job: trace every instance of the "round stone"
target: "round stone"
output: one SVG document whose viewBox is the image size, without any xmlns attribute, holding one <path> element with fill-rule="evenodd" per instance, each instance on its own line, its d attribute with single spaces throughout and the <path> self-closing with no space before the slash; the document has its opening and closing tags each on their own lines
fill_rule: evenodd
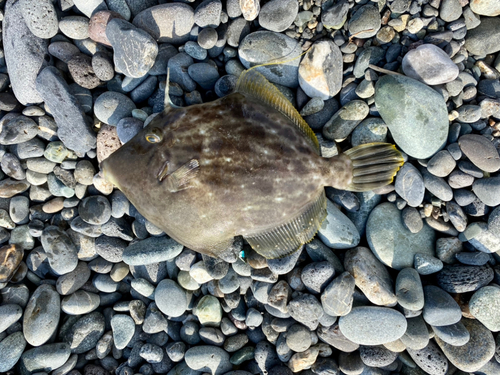
<svg viewBox="0 0 500 375">
<path fill-rule="evenodd" d="M 57 227 L 52 225 L 44 228 L 41 237 L 41 242 L 51 268 L 57 275 L 64 275 L 74 270 L 78 264 L 78 251 L 71 239 L 66 233 Z"/>
<path fill-rule="evenodd" d="M 403 225 L 400 212 L 394 204 L 387 202 L 379 205 L 370 213 L 366 227 L 366 234 L 368 243 L 371 249 L 380 261 L 390 267 L 399 270 L 404 268 L 413 266 L 414 254 L 419 253 L 434 256 L 434 247 L 435 235 L 434 230 L 426 225 L 417 233 L 412 233 L 407 229 Z M 388 237 L 393 240 L 387 241 Z"/>
<path fill-rule="evenodd" d="M 335 249 L 345 249 L 352 248 L 358 245 L 360 240 L 360 236 L 359 232 L 350 219 L 344 214 L 329 200 L 327 200 L 327 217 L 318 231 L 318 235 L 322 242 L 329 247 Z"/>
<path fill-rule="evenodd" d="M 85 88 L 90 89 L 95 88 L 101 84 L 100 80 L 95 74 L 92 65 L 92 58 L 86 55 L 82 54 L 78 54 L 68 61 L 68 69 L 74 81 L 79 85 Z"/>
<path fill-rule="evenodd" d="M 268 30 L 278 32 L 282 32 L 286 30 L 290 27 L 297 16 L 299 8 L 299 4 L 294 0 L 273 0 L 264 4 L 261 9 L 258 17 L 259 25 Z"/>
<path fill-rule="evenodd" d="M 448 114 L 445 101 L 440 94 L 419 81 L 404 76 L 386 75 L 379 79 L 376 84 L 375 101 L 376 106 L 382 118 L 386 123 L 395 142 L 404 152 L 413 157 L 423 159 L 431 157 L 445 144 L 448 136 L 449 123 Z M 420 108 L 426 108 L 425 113 Z M 420 142 L 413 142 L 418 138 Z"/>
<path fill-rule="evenodd" d="M 78 262 L 77 267 L 71 272 L 59 277 L 57 280 L 56 285 L 57 292 L 61 295 L 68 295 L 75 292 L 79 289 L 90 279 L 91 273 L 87 263 L 83 262 Z"/>
<path fill-rule="evenodd" d="M 201 298 L 193 312 L 197 316 L 200 323 L 206 326 L 219 326 L 220 322 L 222 318 L 222 309 L 219 300 L 215 297 L 208 295 Z"/>
<path fill-rule="evenodd" d="M 379 345 L 388 343 L 396 340 L 402 337 L 406 330 L 407 324 L 405 317 L 397 311 L 389 308 L 370 306 L 354 307 L 350 313 L 344 316 L 340 317 L 339 323 L 339 327 L 343 335 L 348 339 L 355 343 L 362 345 Z"/>
<path fill-rule="evenodd" d="M 308 328 L 301 324 L 293 324 L 287 331 L 286 339 L 286 343 L 288 347 L 292 350 L 296 352 L 303 352 L 310 347 L 312 342 L 311 337 L 311 333 Z"/>
<path fill-rule="evenodd" d="M 414 49 L 410 50 L 404 57 L 402 63 L 402 67 L 404 72 L 407 76 L 423 82 L 429 85 L 437 85 L 446 83 L 455 80 L 459 74 L 459 70 L 457 66 L 443 50 L 433 44 L 423 44 Z"/>
<path fill-rule="evenodd" d="M 498 171 L 500 168 L 500 158 L 499 153 L 493 143 L 489 139 L 484 136 L 476 134 L 467 134 L 459 137 L 458 143 L 462 151 L 472 163 L 482 170 L 492 173 Z"/>
<path fill-rule="evenodd" d="M 491 331 L 496 332 L 500 331 L 500 289 L 494 286 L 485 286 L 476 291 L 470 300 L 469 305 L 470 313 Z"/>
<path fill-rule="evenodd" d="M 495 351 L 495 341 L 492 333 L 477 320 L 469 319 L 462 319 L 462 322 L 470 334 L 470 340 L 465 344 L 461 346 L 454 346 L 445 342 L 438 337 L 435 337 L 435 340 L 449 361 L 460 370 L 467 373 L 473 373 L 477 371 L 487 364 L 493 358 Z"/>
<path fill-rule="evenodd" d="M 365 5 L 360 7 L 357 11 L 353 13 L 349 21 L 348 27 L 349 33 L 357 38 L 364 39 L 370 38 L 376 35 L 379 30 L 381 26 L 381 17 L 379 11 L 377 7 L 372 5 Z"/>
<path fill-rule="evenodd" d="M 213 346 L 206 346 L 202 345 L 193 347 L 187 350 L 185 354 L 185 361 L 188 367 L 193 370 L 205 372 L 210 372 L 214 375 L 220 375 L 232 370 L 232 365 L 229 361 L 229 354 L 221 348 Z"/>
<path fill-rule="evenodd" d="M 299 66 L 299 82 L 300 86 L 309 97 L 319 97 L 324 100 L 328 100 L 337 94 L 340 90 L 342 86 L 342 77 L 343 65 L 342 54 L 338 46 L 331 41 L 325 40 L 314 43 L 302 60 Z"/>
<path fill-rule="evenodd" d="M 469 53 L 474 55 L 483 56 L 500 51 L 500 19 L 497 17 L 483 17 L 478 27 L 468 30 L 465 40 L 465 46 Z"/>
<path fill-rule="evenodd" d="M 309 264 L 304 267 L 302 271 L 301 276 L 302 281 L 308 290 L 313 293 L 321 293 L 328 283 L 333 279 L 335 272 L 333 265 L 327 261 L 322 262 L 314 262 Z"/>
<path fill-rule="evenodd" d="M 425 304 L 423 310 L 423 319 L 429 324 L 433 326 L 445 326 L 457 323 L 463 317 L 459 306 L 449 294 L 440 288 L 432 285 L 424 286 L 424 298 Z"/>
<path fill-rule="evenodd" d="M 155 290 L 155 301 L 161 312 L 170 317 L 177 317 L 182 315 L 186 310 L 188 306 L 188 302 L 186 293 L 174 280 L 164 279 L 166 280 L 161 280 Z"/>
<path fill-rule="evenodd" d="M 100 95 L 96 100 L 94 106 L 94 113 L 99 120 L 110 125 L 116 126 L 121 119 L 127 117 L 131 117 L 133 109 L 136 109 L 136 106 L 130 98 L 123 94 L 112 91 L 107 91 Z"/>
<path fill-rule="evenodd" d="M 101 196 L 92 196 L 83 199 L 78 208 L 78 212 L 82 220 L 89 224 L 96 225 L 101 225 L 106 223 L 110 219 L 111 215 L 111 206 L 109 202 L 105 197 Z"/>
<path fill-rule="evenodd" d="M 456 165 L 456 161 L 447 150 L 441 150 L 434 155 L 427 163 L 427 170 L 434 175 L 440 177 L 446 177 L 452 172 Z"/>
<path fill-rule="evenodd" d="M 89 38 L 88 28 L 89 22 L 89 18 L 82 16 L 69 16 L 67 17 L 63 17 L 59 22 L 59 29 L 67 36 L 72 39 L 79 40 L 83 40 Z"/>
<path fill-rule="evenodd" d="M 472 0 L 470 3 L 470 8 L 475 14 L 487 16 L 491 17 L 500 16 L 500 4 L 493 0 Z"/>
</svg>

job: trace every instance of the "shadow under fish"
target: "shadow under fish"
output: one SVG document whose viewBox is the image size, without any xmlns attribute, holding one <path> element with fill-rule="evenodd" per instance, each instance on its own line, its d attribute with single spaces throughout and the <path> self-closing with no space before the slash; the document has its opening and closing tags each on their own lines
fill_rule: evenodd
<svg viewBox="0 0 500 375">
<path fill-rule="evenodd" d="M 353 191 L 368 191 L 390 183 L 403 162 L 402 154 L 390 143 L 373 143 L 360 145 L 330 159 L 322 158 L 316 136 L 298 112 L 276 87 L 253 68 L 241 74 L 234 93 L 212 102 L 181 108 L 172 108 L 167 91 L 165 110 L 154 118 L 148 126 L 101 163 L 104 176 L 121 190 L 143 216 L 181 244 L 191 249 L 215 258 L 233 244 L 234 236 L 243 236 L 256 252 L 268 259 L 278 258 L 290 255 L 312 239 L 327 216 L 324 186 Z"/>
</svg>

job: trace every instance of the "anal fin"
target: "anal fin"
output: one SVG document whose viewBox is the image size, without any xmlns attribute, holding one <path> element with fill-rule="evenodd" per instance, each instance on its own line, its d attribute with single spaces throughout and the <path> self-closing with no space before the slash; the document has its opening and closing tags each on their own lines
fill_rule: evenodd
<svg viewBox="0 0 500 375">
<path fill-rule="evenodd" d="M 310 241 L 314 236 L 320 227 L 327 215 L 326 208 L 326 197 L 323 188 L 316 198 L 310 203 L 298 214 L 290 221 L 271 230 L 244 237 L 256 252 L 268 259 L 273 259 L 285 257 L 295 252 L 304 244 Z"/>
<path fill-rule="evenodd" d="M 165 183 L 168 190 L 173 193 L 179 191 L 187 189 L 193 186 L 193 178 L 195 178 L 199 170 L 199 163 L 197 159 L 193 159 L 183 165 L 165 178 Z"/>
</svg>

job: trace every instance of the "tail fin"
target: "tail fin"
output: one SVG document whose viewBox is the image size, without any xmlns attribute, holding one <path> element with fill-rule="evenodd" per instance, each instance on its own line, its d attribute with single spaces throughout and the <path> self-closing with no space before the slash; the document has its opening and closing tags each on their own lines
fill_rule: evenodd
<svg viewBox="0 0 500 375">
<path fill-rule="evenodd" d="M 394 145 L 386 143 L 369 143 L 360 145 L 346 151 L 344 154 L 349 157 L 352 163 L 352 180 L 346 190 L 358 192 L 368 191 L 390 184 L 400 167 L 404 164 L 404 160 L 402 154 L 398 151 Z"/>
</svg>

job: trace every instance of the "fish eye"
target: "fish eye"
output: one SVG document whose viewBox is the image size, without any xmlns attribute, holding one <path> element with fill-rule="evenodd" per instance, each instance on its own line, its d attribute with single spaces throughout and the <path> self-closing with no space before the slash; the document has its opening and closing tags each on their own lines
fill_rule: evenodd
<svg viewBox="0 0 500 375">
<path fill-rule="evenodd" d="M 158 128 L 153 128 L 145 137 L 146 141 L 150 143 L 159 143 L 163 138 L 161 130 Z"/>
</svg>

